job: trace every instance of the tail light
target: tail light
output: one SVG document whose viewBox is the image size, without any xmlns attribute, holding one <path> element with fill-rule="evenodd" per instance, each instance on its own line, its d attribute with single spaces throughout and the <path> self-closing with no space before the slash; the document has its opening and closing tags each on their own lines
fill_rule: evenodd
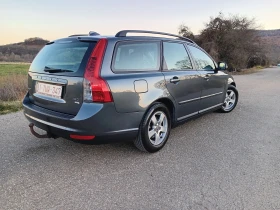
<svg viewBox="0 0 280 210">
<path fill-rule="evenodd" d="M 86 67 L 84 78 L 84 101 L 89 102 L 93 102 L 104 103 L 113 102 L 113 100 L 110 89 L 108 85 L 104 79 L 100 77 L 100 72 L 103 59 L 107 45 L 107 39 L 100 39 L 97 43 L 90 57 Z"/>
</svg>

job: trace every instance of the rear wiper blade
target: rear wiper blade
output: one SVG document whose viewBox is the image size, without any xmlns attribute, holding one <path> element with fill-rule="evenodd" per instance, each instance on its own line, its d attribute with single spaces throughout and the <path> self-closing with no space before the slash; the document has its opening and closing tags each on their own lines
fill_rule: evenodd
<svg viewBox="0 0 280 210">
<path fill-rule="evenodd" d="M 44 70 L 46 72 L 54 73 L 63 72 L 74 72 L 72 70 L 60 69 L 51 68 L 46 66 Z"/>
</svg>

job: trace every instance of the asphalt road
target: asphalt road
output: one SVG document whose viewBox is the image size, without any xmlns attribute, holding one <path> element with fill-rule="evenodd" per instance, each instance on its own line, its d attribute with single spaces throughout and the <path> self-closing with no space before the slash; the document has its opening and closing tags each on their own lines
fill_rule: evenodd
<svg viewBox="0 0 280 210">
<path fill-rule="evenodd" d="M 239 103 L 234 111 L 228 114 L 212 113 L 173 129 L 170 138 L 164 149 L 155 154 L 143 153 L 134 148 L 133 144 L 127 143 L 122 143 L 110 145 L 83 145 L 62 139 L 50 140 L 38 140 L 29 133 L 28 124 L 21 112 L 0 116 L 0 209 L 96 209 L 219 209 L 223 210 L 238 209 L 267 210 L 280 209 L 280 68 L 270 68 L 254 74 L 248 75 L 235 76 L 240 95 Z"/>
</svg>

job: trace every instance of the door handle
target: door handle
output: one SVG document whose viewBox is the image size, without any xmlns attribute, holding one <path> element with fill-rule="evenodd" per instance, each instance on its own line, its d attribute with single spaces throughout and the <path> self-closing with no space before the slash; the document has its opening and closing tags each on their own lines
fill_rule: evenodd
<svg viewBox="0 0 280 210">
<path fill-rule="evenodd" d="M 170 80 L 171 83 L 177 83 L 181 80 L 176 76 L 171 79 Z"/>
</svg>

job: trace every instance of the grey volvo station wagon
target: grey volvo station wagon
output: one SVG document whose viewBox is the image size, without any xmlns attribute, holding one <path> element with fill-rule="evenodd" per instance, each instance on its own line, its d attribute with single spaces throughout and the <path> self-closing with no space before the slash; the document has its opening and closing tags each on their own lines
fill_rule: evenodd
<svg viewBox="0 0 280 210">
<path fill-rule="evenodd" d="M 231 112 L 235 107 L 238 101 L 238 92 L 233 78 L 222 71 L 228 66 L 222 62 L 217 63 L 202 49 L 192 40 L 172 34 L 151 31 L 131 30 L 119 31 L 115 36 L 102 36 L 95 32 L 91 32 L 87 35 L 74 35 L 47 43 L 31 64 L 28 75 L 28 92 L 23 101 L 24 115 L 28 119 L 31 132 L 38 138 L 55 138 L 60 137 L 84 143 L 101 143 L 130 140 L 142 151 L 155 152 L 161 149 L 168 140 L 171 128 L 183 122 L 211 111 L 219 110 L 226 113 Z M 147 34 L 154 34 L 154 36 L 128 36 L 128 33 Z M 46 131 L 46 134 L 39 134 L 34 130 L 34 126 Z M 156 37 L 157 34 L 169 36 L 171 38 Z"/>
</svg>

